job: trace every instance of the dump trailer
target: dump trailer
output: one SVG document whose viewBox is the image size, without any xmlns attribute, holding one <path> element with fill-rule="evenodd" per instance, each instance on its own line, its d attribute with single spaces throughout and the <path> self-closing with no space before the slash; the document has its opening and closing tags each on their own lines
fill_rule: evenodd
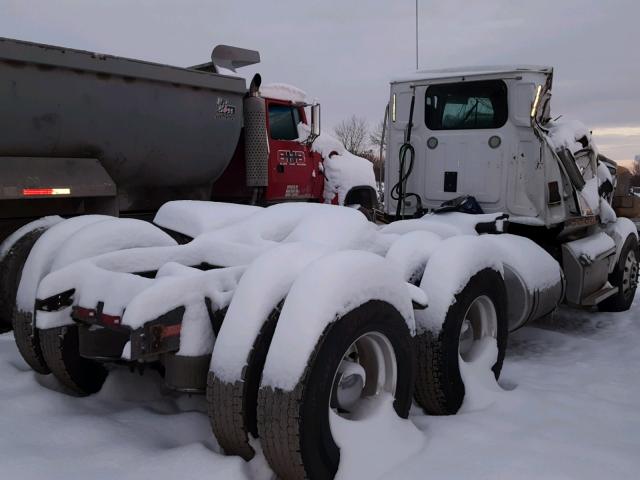
<svg viewBox="0 0 640 480">
<path fill-rule="evenodd" d="M 90 215 L 69 218 L 48 228 L 35 242 L 22 268 L 14 316 L 16 342 L 23 357 L 40 374 L 51 373 L 70 394 L 87 396 L 100 390 L 111 369 L 121 365 L 140 372 L 157 371 L 168 388 L 190 393 L 205 392 L 212 431 L 225 453 L 249 460 L 260 450 L 279 479 L 332 479 L 339 470 L 341 455 L 351 446 L 336 436 L 386 406 L 405 419 L 414 402 L 430 415 L 456 414 L 467 394 L 466 374 L 499 377 L 510 331 L 551 313 L 559 306 L 620 312 L 629 308 L 636 292 L 638 269 L 638 233 L 630 219 L 616 217 L 610 205 L 614 181 L 583 126 L 550 121 L 552 69 L 544 67 L 496 67 L 420 73 L 391 82 L 387 128 L 385 224 L 372 223 L 358 209 L 293 201 L 265 207 L 206 201 L 172 201 L 161 206 L 152 223 Z"/>
<path fill-rule="evenodd" d="M 215 200 L 262 205 L 285 201 L 324 201 L 323 157 L 311 149 L 312 140 L 320 133 L 320 106 L 308 104 L 302 95 L 292 96 L 272 88 L 276 98 L 260 96 L 261 80 L 257 74 L 248 90 L 244 79 L 236 74 L 234 69 L 260 62 L 259 52 L 221 45 L 213 49 L 211 62 L 187 69 L 94 53 L 0 38 L 0 95 L 2 99 L 0 149 L 0 242 L 40 217 L 50 217 L 26 227 L 2 246 L 0 253 L 0 325 L 9 328 L 20 269 L 35 239 L 58 219 L 50 216 L 70 217 L 89 213 L 150 219 L 161 204 L 174 199 Z M 371 185 L 354 186 L 353 192 L 347 194 L 347 202 L 372 207 L 377 198 Z M 298 123 L 307 124 L 307 112 L 311 113 L 308 137 L 299 139 Z"/>
</svg>

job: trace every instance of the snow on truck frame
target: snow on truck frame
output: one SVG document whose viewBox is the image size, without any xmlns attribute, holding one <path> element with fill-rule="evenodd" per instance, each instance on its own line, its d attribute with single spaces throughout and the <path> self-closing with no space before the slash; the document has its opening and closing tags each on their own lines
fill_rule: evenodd
<svg viewBox="0 0 640 480">
<path fill-rule="evenodd" d="M 632 222 L 615 216 L 609 204 L 613 180 L 583 127 L 550 120 L 551 68 L 516 67 L 419 73 L 391 84 L 386 172 L 385 212 L 393 223 L 376 226 L 355 209 L 317 204 L 284 204 L 267 207 L 186 201 L 165 203 L 153 223 L 91 216 L 68 219 L 49 228 L 36 242 L 24 266 L 16 299 L 22 315 L 34 324 L 36 335 L 15 334 L 24 357 L 38 372 L 51 372 L 71 391 L 83 396 L 100 390 L 112 363 L 160 370 L 168 386 L 186 392 L 206 391 L 212 430 L 225 452 L 251 459 L 259 447 L 280 478 L 333 478 L 341 459 L 335 428 L 341 422 L 366 420 L 371 403 L 393 397 L 394 412 L 406 419 L 413 400 L 429 414 L 454 414 L 465 399 L 465 375 L 484 369 L 499 377 L 509 332 L 554 310 L 559 304 L 615 311 L 628 309 L 636 292 L 638 239 Z M 136 238 L 137 248 L 117 248 L 121 237 Z M 318 139 L 321 151 L 331 146 L 328 140 Z"/>
<path fill-rule="evenodd" d="M 3 100 L 0 123 L 0 242 L 4 242 L 0 255 L 0 332 L 11 328 L 12 307 L 21 267 L 37 237 L 62 216 L 105 214 L 150 220 L 162 204 L 176 199 L 209 200 L 266 205 L 286 201 L 331 201 L 342 204 L 358 204 L 370 210 L 376 205 L 375 178 L 365 159 L 353 156 L 342 147 L 316 139 L 320 132 L 320 105 L 298 89 L 284 84 L 261 85 L 261 77 L 257 74 L 249 84 L 234 69 L 260 62 L 259 52 L 222 45 L 213 48 L 210 63 L 183 68 L 46 45 L 0 38 L 0 90 Z M 32 221 L 48 216 L 33 228 Z"/>
</svg>

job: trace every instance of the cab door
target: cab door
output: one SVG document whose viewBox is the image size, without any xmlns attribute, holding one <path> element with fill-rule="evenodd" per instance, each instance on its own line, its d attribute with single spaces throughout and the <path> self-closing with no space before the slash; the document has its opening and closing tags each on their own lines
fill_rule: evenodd
<svg viewBox="0 0 640 480">
<path fill-rule="evenodd" d="M 504 140 L 509 138 L 508 129 L 513 127 L 508 123 L 507 96 L 507 87 L 503 80 L 482 80 L 430 85 L 424 91 L 424 107 L 426 131 L 425 145 L 423 150 L 424 166 L 425 198 L 429 204 L 435 204 L 465 194 L 474 195 L 480 203 L 498 205 L 502 198 L 503 171 L 506 158 Z"/>
<path fill-rule="evenodd" d="M 322 182 L 321 175 L 318 169 L 319 155 L 311 153 L 303 138 L 299 140 L 298 123 L 306 123 L 304 108 L 284 101 L 269 100 L 267 104 L 267 131 L 269 138 L 269 180 L 266 195 L 267 202 L 287 200 L 312 199 L 319 196 L 318 192 Z"/>
</svg>

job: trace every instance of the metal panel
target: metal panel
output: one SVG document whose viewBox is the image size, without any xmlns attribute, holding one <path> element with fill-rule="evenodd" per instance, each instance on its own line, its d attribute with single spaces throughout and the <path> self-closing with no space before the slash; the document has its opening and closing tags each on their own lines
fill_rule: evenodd
<svg viewBox="0 0 640 480">
<path fill-rule="evenodd" d="M 0 111 L 0 156 L 98 158 L 120 189 L 145 187 L 170 188 L 210 185 L 220 176 L 231 160 L 241 133 L 243 89 L 232 88 L 228 90 L 225 77 L 183 70 L 187 76 L 209 76 L 213 79 L 223 78 L 225 82 L 208 82 L 209 88 L 191 88 L 193 82 L 175 83 L 155 82 L 130 76 L 121 76 L 114 73 L 96 74 L 88 71 L 45 67 L 31 63 L 13 63 L 0 61 L 0 97 L 2 104 Z M 153 65 L 144 65 L 149 68 L 163 68 Z"/>
<path fill-rule="evenodd" d="M 218 89 L 239 93 L 244 93 L 246 89 L 245 79 L 239 77 L 216 74 L 149 62 L 86 51 L 22 41 L 0 37 L 0 59 L 7 61 L 22 62 L 61 68 L 112 75 L 116 75 L 203 88 Z"/>
<path fill-rule="evenodd" d="M 116 196 L 116 184 L 97 159 L 87 158 L 53 158 L 31 157 L 0 157 L 0 200 L 25 199 L 24 189 L 43 189 L 47 188 L 64 189 L 69 189 L 69 193 L 61 194 L 65 198 Z M 37 197 L 55 196 L 44 194 Z"/>
<path fill-rule="evenodd" d="M 265 100 L 259 97 L 249 97 L 244 100 L 245 144 L 246 178 L 247 186 L 252 187 L 268 187 L 268 167 L 269 147 L 266 128 L 266 105 Z"/>
</svg>

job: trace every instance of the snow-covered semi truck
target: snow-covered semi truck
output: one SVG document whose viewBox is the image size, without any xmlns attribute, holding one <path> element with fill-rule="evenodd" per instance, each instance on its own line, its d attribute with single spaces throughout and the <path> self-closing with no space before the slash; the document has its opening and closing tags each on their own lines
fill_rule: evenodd
<svg viewBox="0 0 640 480">
<path fill-rule="evenodd" d="M 215 200 L 264 205 L 285 201 L 324 201 L 325 187 L 321 155 L 309 149 L 320 128 L 319 104 L 309 105 L 302 92 L 283 86 L 261 88 L 259 75 L 248 90 L 244 79 L 234 73 L 236 68 L 257 63 L 261 59 L 256 51 L 218 45 L 213 51 L 211 62 L 189 68 L 182 68 L 57 47 L 0 38 L 0 131 L 0 242 L 13 235 L 0 252 L 0 331 L 10 327 L 13 303 L 22 264 L 36 239 L 62 216 L 102 214 L 150 219 L 161 204 L 174 199 Z M 341 200 L 349 203 L 373 206 L 376 198 L 372 174 L 370 183 L 343 193 Z M 306 123 L 305 106 L 311 112 L 309 137 L 299 140 L 298 123 Z M 36 225 L 20 228 L 41 217 L 47 217 Z"/>
<path fill-rule="evenodd" d="M 292 203 L 263 207 L 212 202 L 177 201 L 164 204 L 152 223 L 129 224 L 127 219 L 80 217 L 63 221 L 43 233 L 26 260 L 18 291 L 18 308 L 37 333 L 32 345 L 42 372 L 50 371 L 70 391 L 84 396 L 99 390 L 113 365 L 159 371 L 168 387 L 187 392 L 206 391 L 212 430 L 225 452 L 249 459 L 260 449 L 277 475 L 283 479 L 332 478 L 340 466 L 341 450 L 350 447 L 335 436 L 357 422 L 367 420 L 376 403 L 389 401 L 395 413 L 406 419 L 413 401 L 430 414 L 454 414 L 466 399 L 465 377 L 483 374 L 499 377 L 510 331 L 553 311 L 559 305 L 619 311 L 630 307 L 637 285 L 638 234 L 630 220 L 616 217 L 609 204 L 612 179 L 585 131 L 550 120 L 551 69 L 517 68 L 434 72 L 392 82 L 389 107 L 386 212 L 392 223 L 377 226 L 355 209 L 328 205 Z M 123 233 L 139 241 L 137 248 L 116 248 Z"/>
</svg>

